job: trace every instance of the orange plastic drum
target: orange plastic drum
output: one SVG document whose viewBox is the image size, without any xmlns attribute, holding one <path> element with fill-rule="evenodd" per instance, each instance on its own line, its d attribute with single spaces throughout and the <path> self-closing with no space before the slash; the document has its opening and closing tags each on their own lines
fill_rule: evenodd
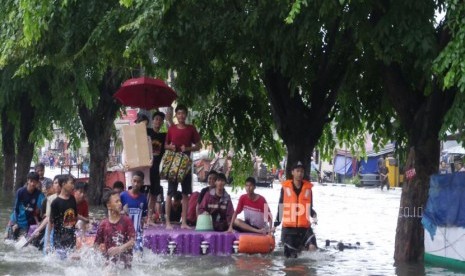
<svg viewBox="0 0 465 276">
<path fill-rule="evenodd" d="M 259 253 L 264 254 L 270 253 L 274 250 L 275 246 L 275 241 L 273 236 L 267 235 L 250 235 L 244 234 L 239 237 L 239 246 L 238 250 L 240 253 L 255 254 Z"/>
</svg>

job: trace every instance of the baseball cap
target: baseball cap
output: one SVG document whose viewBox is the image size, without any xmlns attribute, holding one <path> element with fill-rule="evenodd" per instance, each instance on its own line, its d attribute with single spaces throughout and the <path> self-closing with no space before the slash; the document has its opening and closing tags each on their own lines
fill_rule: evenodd
<svg viewBox="0 0 465 276">
<path fill-rule="evenodd" d="M 301 161 L 297 161 L 296 164 L 295 162 L 292 168 L 293 170 L 297 168 L 300 168 L 305 169 L 305 168 L 302 162 Z"/>
</svg>

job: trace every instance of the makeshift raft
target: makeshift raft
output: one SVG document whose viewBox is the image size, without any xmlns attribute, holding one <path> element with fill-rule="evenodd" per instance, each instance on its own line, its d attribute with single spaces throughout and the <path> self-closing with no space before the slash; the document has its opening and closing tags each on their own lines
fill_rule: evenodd
<svg viewBox="0 0 465 276">
<path fill-rule="evenodd" d="M 178 225 L 174 225 L 172 230 L 167 230 L 164 225 L 157 225 L 144 230 L 144 239 L 143 243 L 144 247 L 149 249 L 156 254 L 193 255 L 230 255 L 234 253 L 241 253 L 254 254 L 258 253 L 265 254 L 270 253 L 274 250 L 275 244 L 274 238 L 269 235 L 264 235 L 249 233 L 240 233 L 236 232 L 232 233 L 225 232 L 203 231 L 199 231 L 187 229 L 180 229 Z"/>
<path fill-rule="evenodd" d="M 176 255 L 189 255 L 193 256 L 204 255 L 219 255 L 226 256 L 239 253 L 254 254 L 267 254 L 273 252 L 275 245 L 275 240 L 273 236 L 250 233 L 203 231 L 198 231 L 191 229 L 181 229 L 179 225 L 173 225 L 173 229 L 168 230 L 164 224 L 151 226 L 144 230 L 143 237 L 143 247 L 150 250 L 155 254 Z M 84 245 L 89 246 L 93 246 L 96 232 L 96 228 L 83 234 L 78 231 L 76 235 L 77 239 L 76 249 L 80 249 Z M 34 227 L 31 227 L 29 234 L 33 233 Z"/>
</svg>

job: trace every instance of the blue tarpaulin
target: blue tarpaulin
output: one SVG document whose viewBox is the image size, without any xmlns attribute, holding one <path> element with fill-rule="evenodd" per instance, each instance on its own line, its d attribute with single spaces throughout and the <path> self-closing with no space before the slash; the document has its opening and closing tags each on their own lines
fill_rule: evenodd
<svg viewBox="0 0 465 276">
<path fill-rule="evenodd" d="M 430 233 L 431 237 L 434 237 L 437 226 L 448 226 L 465 227 L 465 172 L 451 174 L 431 175 L 430 182 L 429 195 L 424 213 L 423 214 L 422 223 L 426 230 Z"/>
</svg>

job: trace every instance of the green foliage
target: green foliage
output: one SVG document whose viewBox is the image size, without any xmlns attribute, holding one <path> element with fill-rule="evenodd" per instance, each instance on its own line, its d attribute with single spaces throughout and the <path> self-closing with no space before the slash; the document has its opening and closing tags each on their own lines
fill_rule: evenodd
<svg viewBox="0 0 465 276">
<path fill-rule="evenodd" d="M 441 131 L 441 139 L 446 140 L 448 135 L 455 134 L 457 140 L 463 142 L 465 141 L 465 111 L 464 113 L 465 107 L 465 92 L 461 91 L 457 94 L 452 106 L 445 116 L 443 125 Z"/>
<path fill-rule="evenodd" d="M 35 134 L 44 136 L 54 124 L 61 126 L 77 141 L 83 136 L 82 127 L 76 116 L 78 105 L 93 109 L 98 101 L 103 76 L 111 68 L 117 78 L 123 79 L 132 75 L 133 70 L 143 67 L 147 74 L 165 76 L 170 68 L 174 71 L 174 85 L 180 100 L 199 112 L 195 122 L 205 140 L 212 141 L 216 149 L 233 149 L 241 153 L 237 159 L 244 161 L 251 152 L 264 157 L 267 164 L 276 163 L 284 154 L 283 144 L 278 136 L 264 80 L 267 71 L 276 70 L 289 80 L 289 87 L 296 100 L 305 104 L 305 110 L 311 110 L 322 102 L 314 101 L 316 89 L 324 92 L 322 99 L 328 98 L 334 88 L 338 90 L 337 103 L 332 107 L 325 128 L 318 144 L 323 157 L 331 158 L 336 145 L 364 155 L 365 132 L 371 133 L 376 147 L 390 141 L 397 141 L 400 147 L 405 147 L 408 127 L 400 123 L 384 87 L 381 64 L 398 64 L 414 91 L 420 95 L 428 94 L 434 86 L 433 72 L 446 88 L 464 87 L 463 43 L 465 36 L 463 4 L 456 1 L 431 1 L 421 2 L 396 0 L 381 2 L 363 1 L 238 1 L 232 2 L 199 0 L 167 1 L 129 0 L 112 1 L 64 1 L 59 4 L 48 0 L 16 1 L 3 0 L 0 18 L 4 23 L 0 32 L 0 65 L 2 77 L 0 107 L 16 102 L 20 94 L 27 90 L 38 111 Z M 464 129 L 463 95 L 459 95 L 444 122 L 443 132 Z M 450 28 L 454 37 L 443 51 L 436 38 L 442 25 Z M 447 8 L 447 22 L 434 23 L 435 11 Z M 342 67 L 344 77 L 341 82 L 333 77 L 341 72 L 326 71 Z M 12 121 L 19 116 L 10 110 Z"/>
<path fill-rule="evenodd" d="M 458 92 L 452 107 L 446 115 L 444 119 L 444 123 L 441 132 L 441 138 L 445 140 L 448 134 L 457 134 L 457 139 L 461 141 L 465 141 L 465 61 L 465 7 L 461 1 L 446 1 L 448 9 L 444 26 L 450 30 L 452 37 L 451 41 L 444 48 L 434 62 L 433 71 L 439 76 L 443 86 L 446 91 L 457 88 Z"/>
<path fill-rule="evenodd" d="M 310 175 L 310 180 L 313 181 L 318 181 L 319 177 L 318 173 L 314 170 L 311 170 Z"/>
<path fill-rule="evenodd" d="M 357 175 L 355 176 L 351 179 L 351 184 L 353 184 L 357 186 L 359 186 L 361 184 L 361 180 L 359 176 Z"/>
<path fill-rule="evenodd" d="M 227 97 L 225 92 L 223 95 L 211 95 L 204 101 L 200 101 L 195 107 L 204 112 L 200 112 L 196 121 L 200 131 L 205 139 L 211 141 L 217 151 L 221 149 L 233 149 L 236 151 L 244 151 L 250 153 L 254 152 L 264 158 L 266 162 L 275 163 L 283 154 L 283 149 L 279 141 L 274 137 L 272 129 L 272 119 L 269 113 L 269 107 L 265 101 L 260 101 L 255 97 L 239 94 L 230 94 Z M 243 112 L 236 112 L 239 110 L 243 110 Z M 213 107 L 209 103 L 214 103 Z M 268 113 L 268 116 L 264 116 Z"/>
<path fill-rule="evenodd" d="M 307 1 L 305 0 L 296 0 L 292 5 L 288 16 L 286 17 L 285 22 L 289 24 L 291 24 L 293 23 L 295 18 L 300 14 L 302 5 L 303 6 L 307 6 Z"/>
<path fill-rule="evenodd" d="M 252 156 L 249 154 L 241 152 L 237 152 L 232 159 L 232 168 L 231 175 L 233 180 L 233 184 L 232 182 L 234 188 L 243 187 L 245 186 L 245 181 L 247 177 L 252 176 L 253 176 L 253 167 Z"/>
<path fill-rule="evenodd" d="M 1 1 L 5 8 L 0 14 L 4 24 L 0 34 L 0 66 L 4 68 L 1 86 L 0 104 L 12 104 L 12 97 L 17 97 L 22 93 L 29 93 L 37 112 L 34 124 L 35 128 L 32 137 L 40 141 L 44 137 L 50 138 L 51 132 L 54 125 L 63 129 L 70 139 L 71 146 L 77 147 L 85 136 L 78 116 L 78 107 L 82 105 L 91 109 L 95 107 L 100 97 L 103 76 L 113 67 L 115 77 L 122 79 L 131 75 L 132 70 L 139 66 L 137 55 L 133 59 L 123 58 L 129 36 L 127 32 L 120 32 L 119 27 L 125 23 L 125 18 L 133 16 L 133 12 L 126 9 L 117 3 L 105 1 L 65 1 L 58 5 L 53 1 L 39 0 L 30 1 Z M 15 117 L 13 112 L 11 118 Z"/>
<path fill-rule="evenodd" d="M 459 87 L 460 91 L 465 91 L 465 65 L 463 57 L 465 54 L 464 44 L 465 38 L 465 8 L 462 2 L 451 0 L 446 2 L 448 7 L 446 17 L 447 21 L 443 23 L 444 27 L 449 29 L 453 37 L 441 52 L 435 61 L 434 66 L 435 73 L 442 75 L 444 88 L 450 88 L 455 86 Z"/>
<path fill-rule="evenodd" d="M 318 108 L 335 87 L 332 87 L 336 73 L 329 68 L 341 68 L 337 64 L 344 56 L 350 46 L 345 39 L 346 31 L 345 24 L 339 22 L 344 13 L 344 6 L 335 1 L 325 1 L 306 3 L 299 1 L 291 8 L 295 11 L 291 24 L 286 24 L 290 9 L 289 1 L 261 1 L 257 2 L 239 1 L 232 4 L 219 1 L 187 1 L 164 1 L 163 5 L 157 2 L 144 1 L 134 2 L 130 8 L 138 9 L 142 7 L 150 12 L 141 11 L 132 21 L 120 29 L 133 32 L 126 54 L 130 56 L 138 52 L 152 52 L 157 66 L 171 68 L 176 72 L 174 84 L 181 101 L 199 112 L 196 124 L 199 128 L 204 139 L 212 141 L 215 147 L 254 153 L 265 158 L 266 163 L 275 164 L 284 156 L 283 144 L 278 138 L 267 90 L 263 82 L 267 71 L 276 70 L 289 80 L 289 86 L 293 97 L 305 104 L 304 109 Z M 313 91 L 323 94 L 319 102 L 314 100 Z M 328 77 L 321 80 L 322 73 Z"/>
<path fill-rule="evenodd" d="M 130 7 L 133 3 L 133 0 L 120 0 L 120 4 L 126 7 L 126 8 Z"/>
</svg>

